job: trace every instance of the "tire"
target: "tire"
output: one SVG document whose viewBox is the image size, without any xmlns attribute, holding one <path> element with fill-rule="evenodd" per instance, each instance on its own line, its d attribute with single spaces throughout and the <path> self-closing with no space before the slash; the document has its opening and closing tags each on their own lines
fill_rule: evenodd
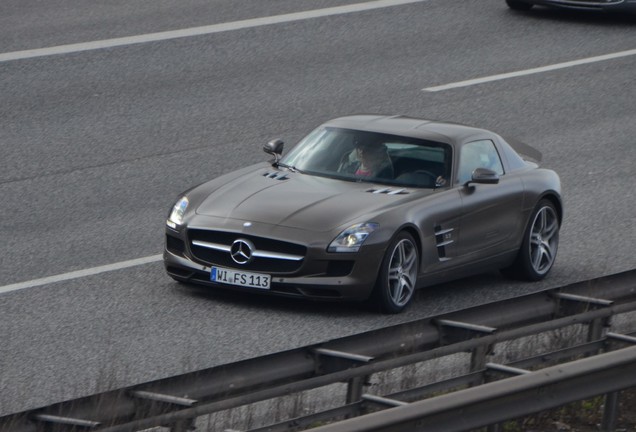
<svg viewBox="0 0 636 432">
<path fill-rule="evenodd" d="M 526 11 L 530 10 L 533 6 L 532 4 L 528 3 L 518 0 L 506 0 L 506 3 L 510 9 L 521 11 Z"/>
<path fill-rule="evenodd" d="M 514 278 L 535 281 L 543 279 L 550 271 L 555 261 L 558 248 L 560 223 L 556 208 L 552 202 L 544 199 L 539 202 L 532 213 L 525 231 L 521 248 L 513 265 L 501 271 L 506 275 Z"/>
<path fill-rule="evenodd" d="M 405 309 L 412 299 L 416 286 L 419 264 L 419 253 L 413 237 L 408 232 L 400 232 L 391 242 L 385 253 L 373 293 L 374 304 L 384 313 L 393 314 L 399 313 Z"/>
</svg>

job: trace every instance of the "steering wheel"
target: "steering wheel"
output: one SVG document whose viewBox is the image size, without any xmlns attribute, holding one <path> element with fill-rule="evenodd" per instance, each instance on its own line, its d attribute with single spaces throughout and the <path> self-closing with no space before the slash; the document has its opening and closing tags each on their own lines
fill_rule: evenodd
<svg viewBox="0 0 636 432">
<path fill-rule="evenodd" d="M 437 180 L 438 176 L 430 171 L 422 170 L 417 170 L 409 172 L 403 174 L 398 177 L 397 180 L 407 183 L 415 187 L 437 187 Z"/>
<path fill-rule="evenodd" d="M 433 181 L 435 184 L 438 177 L 438 175 L 426 170 L 417 170 L 412 173 L 419 175 L 422 174 L 430 176 Z"/>
</svg>

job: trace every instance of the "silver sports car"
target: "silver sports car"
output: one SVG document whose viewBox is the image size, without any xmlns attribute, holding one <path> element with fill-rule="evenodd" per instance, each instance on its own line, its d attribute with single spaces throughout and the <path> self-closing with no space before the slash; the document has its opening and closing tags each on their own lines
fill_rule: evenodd
<svg viewBox="0 0 636 432">
<path fill-rule="evenodd" d="M 263 147 L 273 160 L 236 170 L 191 189 L 178 198 L 167 219 L 164 260 L 167 273 L 178 281 L 205 285 L 213 289 L 234 289 L 249 293 L 262 293 L 323 300 L 370 300 L 385 313 L 399 313 L 409 304 L 416 288 L 499 268 L 512 277 L 539 280 L 548 274 L 555 260 L 563 211 L 559 175 L 538 165 L 541 154 L 526 144 L 508 140 L 488 130 L 449 123 L 399 116 L 357 115 L 333 119 L 314 129 L 283 157 L 283 141 L 272 140 Z"/>
</svg>

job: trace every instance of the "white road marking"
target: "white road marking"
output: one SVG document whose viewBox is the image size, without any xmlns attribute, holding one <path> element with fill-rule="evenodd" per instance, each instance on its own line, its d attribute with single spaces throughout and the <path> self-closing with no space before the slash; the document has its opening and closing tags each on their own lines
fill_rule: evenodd
<svg viewBox="0 0 636 432">
<path fill-rule="evenodd" d="M 430 0 L 377 0 L 366 2 L 314 10 L 237 21 L 183 29 L 95 41 L 4 53 L 0 55 L 0 62 L 54 55 L 72 53 L 152 42 L 216 33 L 261 26 L 284 23 L 328 16 L 345 14 L 429 1 Z"/>
<path fill-rule="evenodd" d="M 0 294 L 30 288 L 41 286 L 49 284 L 81 278 L 107 272 L 119 270 L 132 267 L 155 262 L 162 260 L 162 255 L 160 254 L 120 262 L 81 270 L 66 273 L 42 278 L 13 284 L 0 286 Z"/>
<path fill-rule="evenodd" d="M 513 72 L 500 74 L 474 79 L 425 88 L 421 91 L 435 92 L 457 88 L 465 87 L 501 80 L 540 73 L 582 65 L 636 55 L 636 49 L 624 51 L 609 54 L 592 57 L 545 66 Z"/>
</svg>

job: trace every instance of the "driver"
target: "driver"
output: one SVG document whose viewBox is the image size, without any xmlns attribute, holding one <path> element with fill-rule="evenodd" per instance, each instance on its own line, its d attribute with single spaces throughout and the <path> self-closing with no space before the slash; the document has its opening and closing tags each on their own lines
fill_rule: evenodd
<svg viewBox="0 0 636 432">
<path fill-rule="evenodd" d="M 358 141 L 353 151 L 345 156 L 345 160 L 340 170 L 355 174 L 357 177 L 390 179 L 394 179 L 394 172 L 391 160 L 386 147 L 383 143 L 367 141 L 363 142 Z"/>
</svg>

